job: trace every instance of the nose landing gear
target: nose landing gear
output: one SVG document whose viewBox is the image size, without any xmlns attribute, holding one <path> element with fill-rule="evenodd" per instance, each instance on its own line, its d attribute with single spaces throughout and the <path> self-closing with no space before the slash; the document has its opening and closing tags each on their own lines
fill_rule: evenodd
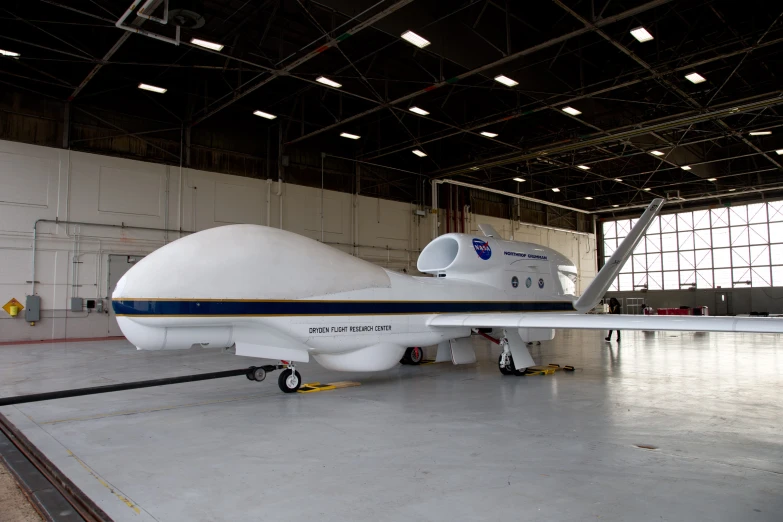
<svg viewBox="0 0 783 522">
<path fill-rule="evenodd" d="M 248 380 L 260 382 L 266 378 L 267 373 L 277 370 L 282 370 L 278 378 L 278 384 L 281 390 L 285 393 L 294 393 L 299 389 L 302 383 L 302 379 L 300 373 L 295 369 L 294 364 L 287 361 L 280 361 L 284 364 L 274 365 L 267 365 L 259 367 L 249 367 L 246 374 Z"/>
</svg>

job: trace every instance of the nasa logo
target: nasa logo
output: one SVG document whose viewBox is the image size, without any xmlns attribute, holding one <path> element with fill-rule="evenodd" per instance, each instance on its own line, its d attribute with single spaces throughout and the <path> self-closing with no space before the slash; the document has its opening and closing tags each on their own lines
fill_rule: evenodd
<svg viewBox="0 0 783 522">
<path fill-rule="evenodd" d="M 518 278 L 515 276 L 513 277 L 512 278 L 511 283 L 513 288 L 517 288 L 519 284 Z"/>
<path fill-rule="evenodd" d="M 526 288 L 530 288 L 532 284 L 532 279 L 529 277 L 528 277 L 525 282 Z"/>
<path fill-rule="evenodd" d="M 488 243 L 479 239 L 473 239 L 473 245 L 476 252 L 480 258 L 484 260 L 488 260 L 491 256 L 491 249 Z"/>
<path fill-rule="evenodd" d="M 544 281 L 541 277 L 538 282 L 538 285 L 540 289 L 543 289 L 544 285 Z"/>
</svg>

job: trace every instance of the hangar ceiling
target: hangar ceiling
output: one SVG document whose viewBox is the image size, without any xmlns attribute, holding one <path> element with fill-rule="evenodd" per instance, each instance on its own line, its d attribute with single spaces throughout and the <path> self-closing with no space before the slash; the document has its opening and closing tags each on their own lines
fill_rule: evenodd
<svg viewBox="0 0 783 522">
<path fill-rule="evenodd" d="M 19 54 L 0 56 L 2 138 L 131 157 L 242 175 L 320 185 L 322 164 L 326 188 L 426 203 L 431 179 L 450 179 L 586 211 L 621 213 L 658 197 L 680 198 L 683 206 L 783 195 L 782 63 L 783 9 L 778 2 L 714 0 L 541 0 L 527 3 L 498 0 L 265 0 L 151 0 L 146 12 L 162 19 L 168 6 L 168 24 L 128 14 L 125 30 L 115 25 L 132 4 L 131 0 L 6 0 L 0 7 L 0 49 Z M 511 198 L 493 193 L 482 206 L 501 216 L 512 214 Z M 421 49 L 399 38 L 408 29 L 432 42 Z M 643 26 L 654 39 L 640 43 L 630 31 Z M 212 51 L 191 43 L 194 37 L 224 46 Z M 162 87 L 165 94 L 139 90 L 139 83 Z M 329 88 L 315 80 L 323 76 L 342 86 Z M 494 79 L 501 74 L 518 83 L 509 87 Z M 175 22 L 180 23 L 180 45 L 165 40 L 175 38 Z M 695 84 L 685 77 L 694 72 L 705 80 Z M 270 120 L 253 115 L 258 110 L 277 117 Z M 339 136 L 342 132 L 360 136 L 354 140 Z"/>
</svg>

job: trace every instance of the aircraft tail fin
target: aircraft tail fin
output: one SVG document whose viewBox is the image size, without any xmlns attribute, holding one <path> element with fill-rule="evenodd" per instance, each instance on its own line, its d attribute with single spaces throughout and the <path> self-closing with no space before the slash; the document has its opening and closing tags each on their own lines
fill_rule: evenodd
<svg viewBox="0 0 783 522">
<path fill-rule="evenodd" d="M 596 306 L 617 276 L 623 266 L 628 260 L 633 251 L 638 244 L 665 202 L 664 198 L 658 198 L 652 201 L 631 231 L 597 275 L 579 299 L 575 301 L 574 308 L 580 312 L 586 312 Z"/>
</svg>

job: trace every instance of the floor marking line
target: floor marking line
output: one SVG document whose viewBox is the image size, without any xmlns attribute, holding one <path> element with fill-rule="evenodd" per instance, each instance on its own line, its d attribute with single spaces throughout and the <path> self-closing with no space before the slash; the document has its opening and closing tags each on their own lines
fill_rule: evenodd
<svg viewBox="0 0 783 522">
<path fill-rule="evenodd" d="M 140 511 L 139 507 L 131 500 L 112 485 L 110 484 L 101 477 L 72 452 L 66 448 L 69 456 L 73 458 L 89 473 L 103 486 L 109 490 L 113 494 L 130 508 L 138 515 Z"/>
</svg>

